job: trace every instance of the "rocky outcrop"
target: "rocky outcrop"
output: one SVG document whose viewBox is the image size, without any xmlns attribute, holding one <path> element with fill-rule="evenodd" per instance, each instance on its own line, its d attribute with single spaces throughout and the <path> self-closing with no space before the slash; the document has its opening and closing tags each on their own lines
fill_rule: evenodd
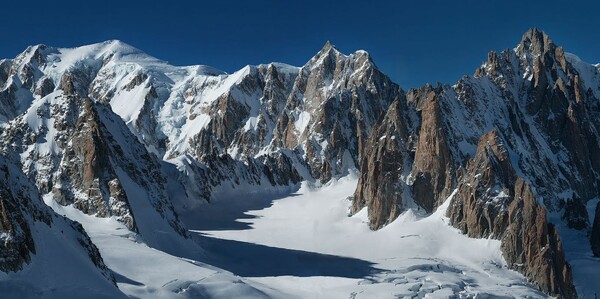
<svg viewBox="0 0 600 299">
<path fill-rule="evenodd" d="M 181 172 L 187 174 L 179 178 L 189 198 L 200 199 L 210 202 L 217 198 L 229 196 L 231 192 L 235 192 L 237 186 L 250 186 L 255 189 L 267 191 L 280 188 L 292 189 L 298 186 L 303 179 L 296 169 L 297 165 L 287 154 L 283 153 L 256 158 L 247 158 L 242 161 L 237 160 L 228 155 L 214 153 L 205 156 L 202 162 L 188 156 L 184 159 L 180 158 L 175 162 Z"/>
<path fill-rule="evenodd" d="M 566 261 L 564 251 L 557 232 L 553 225 L 547 222 L 545 209 L 538 204 L 529 185 L 516 176 L 506 146 L 497 132 L 492 131 L 480 139 L 475 157 L 469 162 L 447 211 L 447 215 L 452 224 L 470 237 L 485 238 L 489 237 L 501 240 L 503 255 L 509 267 L 522 273 L 544 292 L 564 298 L 575 298 L 576 294 L 569 265 Z"/>
<path fill-rule="evenodd" d="M 0 182 L 0 271 L 6 272 L 11 271 L 17 271 L 22 269 L 24 263 L 28 263 L 31 259 L 31 254 L 35 254 L 35 246 L 32 237 L 29 225 L 25 220 L 23 213 L 18 205 L 19 203 L 8 190 L 10 188 L 4 182 Z M 51 219 L 46 218 L 48 222 Z M 0 171 L 6 171 L 6 169 Z"/>
<path fill-rule="evenodd" d="M 302 128 L 294 128 L 295 132 L 296 148 L 302 149 L 305 154 L 302 158 L 306 161 L 313 177 L 325 182 L 333 176 L 338 176 L 346 173 L 348 168 L 358 167 L 363 154 L 365 144 L 375 124 L 383 115 L 393 101 L 400 100 L 404 95 L 400 88 L 378 70 L 368 53 L 361 50 L 347 56 L 338 51 L 335 47 L 328 43 L 309 62 L 302 67 L 284 109 L 294 123 L 303 124 Z M 289 128 L 284 130 L 276 129 L 289 132 Z"/>
<path fill-rule="evenodd" d="M 567 201 L 564 208 L 564 212 L 561 218 L 566 223 L 568 227 L 579 230 L 583 230 L 589 227 L 589 218 L 587 210 L 584 202 L 579 198 L 575 196 L 572 199 Z"/>
<path fill-rule="evenodd" d="M 566 155 L 565 165 L 556 165 L 551 156 L 544 159 L 544 168 L 548 169 L 555 168 L 559 174 L 552 182 L 544 182 L 549 179 L 533 171 L 527 175 L 535 176 L 534 184 L 539 193 L 545 198 L 552 198 L 552 193 L 560 193 L 561 190 L 571 188 L 584 202 L 599 195 L 599 187 L 598 174 L 600 173 L 598 153 L 600 153 L 600 148 L 597 128 L 599 124 L 598 117 L 593 115 L 599 112 L 596 102 L 596 97 L 590 92 L 585 93 L 581 77 L 586 70 L 576 68 L 572 63 L 568 61 L 563 49 L 554 44 L 546 34 L 536 29 L 532 29 L 525 34 L 521 43 L 517 49 L 517 53 L 528 67 L 533 68 L 533 76 L 525 104 L 525 113 L 530 115 L 539 131 L 542 131 L 553 154 Z M 557 203 L 546 199 L 545 204 L 551 209 L 557 209 Z M 588 88 L 593 86 L 593 82 L 587 82 Z"/>
<path fill-rule="evenodd" d="M 101 122 L 92 102 L 88 99 L 84 99 L 78 118 L 75 122 L 70 139 L 72 146 L 64 149 L 63 161 L 69 161 L 61 165 L 58 179 L 52 190 L 58 202 L 64 205 L 71 204 L 85 213 L 102 217 L 115 216 L 131 230 L 137 231 L 134 218 L 126 195 L 123 191 L 118 178 L 110 162 L 110 149 L 103 131 Z M 81 196 L 79 192 L 85 195 Z"/>
<path fill-rule="evenodd" d="M 41 96 L 39 97 L 44 97 L 54 91 L 55 87 L 53 80 L 47 77 L 46 77 L 42 79 L 41 80 L 38 86 L 35 91 L 35 94 Z"/>
<path fill-rule="evenodd" d="M 46 98 L 10 123 L 7 129 L 2 135 L 2 148 L 22 162 L 24 172 L 36 183 L 42 193 L 51 192 L 55 200 L 62 205 L 72 205 L 84 213 L 101 217 L 114 217 L 130 229 L 143 235 L 151 233 L 139 227 L 139 222 L 135 217 L 132 198 L 138 202 L 138 207 L 147 205 L 166 223 L 178 234 L 187 238 L 187 231 L 179 221 L 172 205 L 168 200 L 166 193 L 166 179 L 162 173 L 160 164 L 155 156 L 149 154 L 144 146 L 138 142 L 120 118 L 113 113 L 106 105 L 94 102 L 88 98 L 77 96 L 78 92 L 66 94 L 58 93 Z M 40 125 L 31 127 L 27 119 L 37 119 Z M 75 76 L 64 82 L 78 81 Z M 144 223 L 151 221 L 146 212 Z M 68 87 L 67 83 L 59 88 Z M 22 155 L 25 150 L 28 154 Z"/>
<path fill-rule="evenodd" d="M 61 238 L 55 242 L 64 245 L 64 249 L 73 244 L 77 247 L 70 253 L 81 253 L 81 256 L 66 256 L 54 253 L 53 258 L 65 263 L 87 264 L 85 269 L 78 270 L 85 275 L 95 271 L 101 274 L 102 279 L 106 279 L 116 288 L 114 276 L 105 264 L 98 250 L 87 235 L 80 224 L 76 223 L 57 215 L 43 203 L 36 187 L 32 184 L 15 164 L 6 159 L 4 155 L 0 153 L 0 272 L 17 272 L 23 269 L 27 264 L 44 262 L 39 260 L 34 261 L 32 257 L 41 252 L 56 250 L 56 248 L 44 248 L 49 238 Z M 42 236 L 42 232 L 54 232 L 56 233 Z M 45 230 L 39 229 L 45 226 Z"/>
<path fill-rule="evenodd" d="M 600 257 L 600 201 L 596 206 L 594 220 L 590 237 L 590 240 L 591 246 L 594 256 L 599 257 Z"/>
<path fill-rule="evenodd" d="M 8 79 L 12 63 L 11 62 L 11 61 L 5 59 L 1 59 L 3 60 L 0 60 L 0 87 L 4 87 L 4 85 Z"/>
<path fill-rule="evenodd" d="M 472 237 L 489 237 L 500 239 L 508 223 L 507 209 L 512 200 L 512 191 L 516 178 L 515 172 L 510 161 L 507 150 L 497 132 L 493 131 L 480 138 L 476 156 L 468 163 L 466 170 L 457 188 L 457 192 L 454 196 L 448 209 L 447 214 L 452 224 L 466 234 Z"/>
<path fill-rule="evenodd" d="M 411 174 L 414 179 L 412 186 L 412 190 L 415 202 L 425 209 L 429 213 L 445 200 L 452 190 L 453 179 L 452 174 L 453 162 L 451 158 L 444 126 L 443 116 L 440 109 L 439 102 L 439 94 L 432 90 L 425 89 L 420 91 L 423 95 L 411 95 L 411 97 L 416 98 L 422 97 L 424 99 L 417 103 L 421 118 L 420 126 L 412 170 Z"/>
<path fill-rule="evenodd" d="M 538 204 L 528 184 L 519 178 L 515 183 L 514 192 L 514 199 L 508 208 L 508 226 L 502 238 L 502 247 L 503 255 L 509 267 L 523 273 L 541 290 L 549 294 L 564 298 L 576 298 L 577 294 L 573 282 L 571 268 L 565 259 L 565 253 L 556 228 L 552 224 L 547 222 L 545 209 Z"/>
<path fill-rule="evenodd" d="M 590 200 L 599 196 L 600 123 L 598 118 L 600 90 L 598 80 L 598 69 L 583 62 L 554 44 L 546 34 L 534 28 L 525 33 L 520 44 L 513 50 L 489 53 L 487 61 L 475 72 L 475 77 L 464 76 L 454 85 L 427 86 L 407 92 L 407 101 L 418 113 L 414 134 L 415 144 L 411 144 L 408 152 L 414 151 L 414 156 L 409 165 L 412 174 L 406 182 L 409 193 L 401 178 L 395 188 L 384 193 L 370 192 L 367 198 L 358 197 L 371 183 L 361 178 L 354 198 L 355 210 L 372 202 L 379 204 L 370 207 L 369 214 L 373 219 L 384 218 L 388 222 L 389 211 L 380 207 L 392 206 L 399 200 L 388 195 L 398 191 L 405 199 L 411 197 L 416 205 L 431 211 L 441 204 L 456 187 L 457 192 L 447 212 L 453 224 L 472 237 L 491 237 L 504 240 L 508 233 L 518 236 L 502 243 L 505 257 L 511 266 L 525 274 L 545 292 L 569 298 L 574 294 L 570 274 L 556 229 L 547 222 L 545 209 L 561 217 L 567 227 L 584 231 L 589 225 L 585 204 Z M 533 212 L 527 214 L 527 224 L 520 224 L 512 215 L 523 214 L 522 208 L 529 206 Z M 376 152 L 369 152 L 361 164 L 374 164 L 378 157 Z M 518 204 L 517 193 L 526 189 L 531 200 Z M 514 255 L 521 250 L 521 246 L 529 246 L 530 250 L 526 257 Z M 373 140 L 388 134 L 374 130 Z M 527 187 L 516 186 L 520 176 Z M 401 156 L 407 151 L 402 149 L 394 154 Z M 537 205 L 537 201 L 543 203 L 544 209 Z M 534 227 L 538 232 L 529 231 L 529 227 Z"/>
<path fill-rule="evenodd" d="M 373 128 L 373 133 L 364 146 L 365 155 L 360 168 L 361 173 L 357 187 L 353 197 L 352 208 L 352 213 L 356 213 L 366 206 L 368 210 L 369 224 L 372 229 L 378 229 L 392 221 L 405 209 L 403 202 L 405 183 L 401 178 L 407 174 L 406 168 L 411 155 L 408 151 L 410 139 L 408 121 L 406 115 L 406 102 L 397 99 L 391 106 L 380 125 Z"/>
</svg>

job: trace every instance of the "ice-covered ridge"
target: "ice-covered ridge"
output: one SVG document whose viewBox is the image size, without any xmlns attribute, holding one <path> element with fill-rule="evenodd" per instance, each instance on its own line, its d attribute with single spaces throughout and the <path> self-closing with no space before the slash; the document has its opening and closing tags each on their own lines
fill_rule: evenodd
<svg viewBox="0 0 600 299">
<path fill-rule="evenodd" d="M 583 80 L 585 85 L 592 90 L 596 98 L 600 98 L 600 64 L 592 65 L 586 62 L 581 59 L 576 55 L 571 53 L 565 52 L 565 57 L 570 64 L 576 69 L 579 74 L 580 78 Z"/>
</svg>

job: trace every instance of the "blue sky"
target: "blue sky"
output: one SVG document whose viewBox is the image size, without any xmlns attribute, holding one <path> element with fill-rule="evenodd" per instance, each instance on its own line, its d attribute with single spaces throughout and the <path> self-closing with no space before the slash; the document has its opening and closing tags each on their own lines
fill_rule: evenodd
<svg viewBox="0 0 600 299">
<path fill-rule="evenodd" d="M 514 47 L 528 28 L 535 26 L 547 32 L 555 42 L 589 62 L 600 62 L 600 4 L 596 1 L 378 1 L 285 1 L 267 0 L 245 1 L 167 1 L 163 2 L 143 1 L 12 1 L 0 5 L 2 41 L 0 45 L 0 58 L 13 58 L 29 45 L 42 43 L 53 46 L 70 47 L 112 39 L 119 39 L 143 50 L 147 53 L 176 65 L 205 64 L 230 72 L 247 65 L 276 61 L 301 66 L 307 61 L 329 40 L 343 52 L 350 53 L 361 48 L 370 52 L 379 68 L 404 88 L 420 86 L 427 82 L 453 83 L 464 74 L 471 74 L 487 56 L 488 51 Z"/>
</svg>

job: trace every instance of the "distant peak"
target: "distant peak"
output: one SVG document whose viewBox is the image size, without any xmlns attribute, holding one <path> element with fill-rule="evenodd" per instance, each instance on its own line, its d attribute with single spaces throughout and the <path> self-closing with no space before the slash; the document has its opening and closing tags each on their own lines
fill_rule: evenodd
<svg viewBox="0 0 600 299">
<path fill-rule="evenodd" d="M 323 47 L 319 52 L 322 53 L 327 53 L 331 51 L 332 50 L 337 53 L 341 53 L 340 52 L 335 45 L 333 45 L 328 39 Z"/>
<path fill-rule="evenodd" d="M 530 38 L 535 37 L 537 36 L 542 37 L 545 35 L 547 35 L 541 30 L 540 30 L 536 27 L 532 27 L 524 33 L 523 38 L 524 40 L 526 37 Z"/>
<path fill-rule="evenodd" d="M 532 28 L 531 28 L 526 32 L 524 34 L 521 41 L 522 43 L 527 41 L 534 42 L 541 42 L 539 43 L 549 42 L 551 43 L 552 41 L 547 34 L 543 31 L 542 31 L 535 27 L 534 27 Z"/>
<path fill-rule="evenodd" d="M 36 45 L 28 47 L 34 50 L 34 51 L 40 49 L 40 50 L 44 50 L 48 48 L 48 46 L 44 44 L 38 44 Z"/>
<path fill-rule="evenodd" d="M 517 48 L 520 52 L 528 52 L 534 55 L 540 55 L 545 53 L 556 48 L 556 46 L 547 34 L 537 28 L 533 27 L 526 32 L 523 36 L 519 45 Z"/>
<path fill-rule="evenodd" d="M 105 48 L 114 50 L 115 51 L 124 51 L 124 50 L 128 52 L 142 52 L 142 51 L 133 46 L 130 45 L 120 40 L 115 39 L 111 39 L 100 43 L 101 45 L 105 46 Z"/>
<path fill-rule="evenodd" d="M 101 43 L 109 45 L 110 44 L 117 44 L 124 43 L 120 40 L 116 39 L 111 39 L 107 40 Z"/>
</svg>

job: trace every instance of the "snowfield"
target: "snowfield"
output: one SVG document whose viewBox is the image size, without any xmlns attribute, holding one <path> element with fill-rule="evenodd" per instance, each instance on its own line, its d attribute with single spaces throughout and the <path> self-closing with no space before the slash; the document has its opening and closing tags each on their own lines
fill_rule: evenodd
<svg viewBox="0 0 600 299">
<path fill-rule="evenodd" d="M 240 196 L 223 198 L 187 211 L 180 211 L 182 220 L 192 229 L 194 242 L 179 242 L 172 245 L 186 248 L 166 249 L 171 252 L 186 252 L 188 257 L 175 256 L 147 245 L 140 235 L 130 231 L 114 218 L 99 218 L 85 214 L 71 206 L 62 206 L 56 203 L 50 193 L 43 200 L 57 213 L 81 223 L 115 276 L 120 291 L 130 298 L 448 298 L 491 297 L 542 298 L 548 297 L 531 286 L 522 275 L 507 268 L 500 252 L 500 242 L 496 240 L 467 238 L 449 224 L 444 214 L 449 200 L 434 213 L 426 217 L 409 210 L 389 225 L 378 231 L 368 229 L 366 209 L 351 217 L 347 213 L 350 203 L 348 196 L 353 195 L 357 182 L 356 174 L 352 173 L 318 188 L 305 181 L 297 192 L 261 194 L 239 191 Z M 48 298 L 57 298 L 61 292 L 44 290 L 52 285 L 61 285 L 64 292 L 85 292 L 69 289 L 72 282 L 50 278 L 36 278 L 35 281 L 47 281 L 50 285 L 35 287 Z M 0 290 L 5 289 L 15 294 L 32 295 L 27 290 L 16 290 L 13 286 L 0 284 Z M 120 296 L 119 294 L 91 294 L 100 298 Z M 105 287 L 90 283 L 89 289 L 100 291 Z"/>
<path fill-rule="evenodd" d="M 181 216 L 187 225 L 203 236 L 203 246 L 206 250 L 209 263 L 285 293 L 302 298 L 446 298 L 453 295 L 463 297 L 547 297 L 529 284 L 522 275 L 507 268 L 501 254 L 499 240 L 468 238 L 449 225 L 445 213 L 449 200 L 429 217 L 418 216 L 409 209 L 391 224 L 378 231 L 368 230 L 366 209 L 351 218 L 346 212 L 350 204 L 348 197 L 353 194 L 357 183 L 356 175 L 352 174 L 316 189 L 306 182 L 296 193 L 277 199 L 272 195 L 263 197 L 256 195 L 225 199 Z M 249 211 L 238 214 L 239 218 L 230 223 L 214 223 L 211 219 L 224 212 L 240 211 L 249 207 Z"/>
<path fill-rule="evenodd" d="M 269 298 L 286 297 L 280 293 L 257 283 L 248 284 L 244 278 L 238 277 L 226 271 L 195 260 L 174 256 L 150 247 L 136 234 L 130 231 L 113 217 L 109 218 L 100 218 L 87 215 L 71 206 L 61 206 L 52 199 L 52 195 L 47 195 L 44 200 L 58 213 L 81 223 L 92 240 L 98 248 L 106 264 L 112 271 L 120 290 L 131 298 Z M 46 298 L 67 298 L 72 295 L 81 294 L 67 289 L 65 297 L 45 291 Z M 197 246 L 191 245 L 180 251 L 202 250 Z M 103 291 L 103 286 L 90 287 L 91 290 Z M 115 298 L 114 295 L 98 296 L 98 298 Z M 197 256 L 198 260 L 204 253 L 199 251 Z M 58 286 L 66 283 L 58 284 L 52 280 Z"/>
</svg>

